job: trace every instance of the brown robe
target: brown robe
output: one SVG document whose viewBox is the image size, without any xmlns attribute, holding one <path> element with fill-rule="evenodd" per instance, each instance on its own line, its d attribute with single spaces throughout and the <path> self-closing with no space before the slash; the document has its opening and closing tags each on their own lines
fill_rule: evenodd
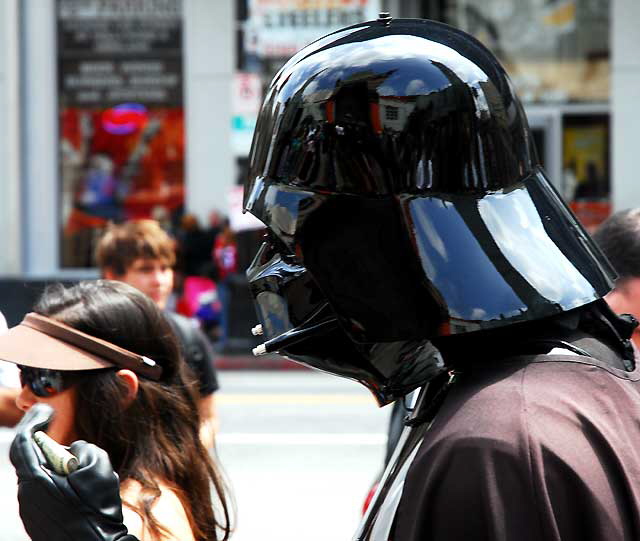
<svg viewBox="0 0 640 541">
<path fill-rule="evenodd" d="M 603 541 L 640 540 L 640 361 L 630 373 L 590 358 L 574 355 L 543 355 L 523 357 L 466 372 L 451 389 L 431 428 L 427 433 L 409 470 L 395 520 L 393 541 Z"/>
</svg>

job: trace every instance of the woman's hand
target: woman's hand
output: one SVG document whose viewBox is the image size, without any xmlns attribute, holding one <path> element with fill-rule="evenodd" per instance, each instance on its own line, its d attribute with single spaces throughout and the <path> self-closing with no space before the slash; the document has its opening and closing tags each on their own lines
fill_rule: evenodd
<svg viewBox="0 0 640 541">
<path fill-rule="evenodd" d="M 25 529 L 33 541 L 138 541 L 136 537 L 129 535 L 123 521 L 118 475 L 113 471 L 108 455 L 101 448 L 83 441 L 75 441 L 69 450 L 78 459 L 79 465 L 75 471 L 67 476 L 56 474 L 48 465 L 41 451 L 33 439 L 34 432 L 45 429 L 53 415 L 52 407 L 39 403 L 31 407 L 17 427 L 17 432 L 10 449 L 10 458 L 18 477 L 18 497 L 20 513 Z"/>
</svg>

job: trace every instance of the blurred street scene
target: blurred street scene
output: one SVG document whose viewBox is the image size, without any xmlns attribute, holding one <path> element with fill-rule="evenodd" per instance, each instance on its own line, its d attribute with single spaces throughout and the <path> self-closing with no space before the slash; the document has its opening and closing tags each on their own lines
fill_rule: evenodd
<svg viewBox="0 0 640 541">
<path fill-rule="evenodd" d="M 527 113 L 538 155 L 553 184 L 590 231 L 615 209 L 640 206 L 640 193 L 635 187 L 635 151 L 629 148 L 640 114 L 633 106 L 640 67 L 618 78 L 618 66 L 639 66 L 631 42 L 640 14 L 636 1 L 594 2 L 587 0 L 515 1 L 445 0 L 280 0 L 139 0 L 132 2 L 93 0 L 5 0 L 0 8 L 3 48 L 0 57 L 0 139 L 6 142 L 0 166 L 0 226 L 4 241 L 4 257 L 0 259 L 0 307 L 11 325 L 17 323 L 46 283 L 98 277 L 92 252 L 108 223 L 141 218 L 154 218 L 177 240 L 179 255 L 173 308 L 197 320 L 226 353 L 247 353 L 256 343 L 245 320 L 255 318 L 244 273 L 263 237 L 262 223 L 242 211 L 242 182 L 249 172 L 251 141 L 263 98 L 274 75 L 293 53 L 321 36 L 345 26 L 377 18 L 381 11 L 396 17 L 424 17 L 444 22 L 468 31 L 490 48 L 507 68 Z M 414 102 L 393 103 L 383 100 L 367 109 L 372 126 L 403 124 Z M 331 124 L 332 106 L 317 109 Z M 417 83 L 407 86 L 407 96 L 420 94 Z M 619 120 L 614 127 L 609 120 L 615 112 Z M 220 322 L 224 311 L 229 311 L 224 327 Z"/>
<path fill-rule="evenodd" d="M 618 208 L 640 207 L 635 142 L 640 116 L 636 93 L 640 83 L 640 2 L 627 0 L 311 0 L 1 0 L 0 5 L 0 227 L 3 254 L 0 258 L 0 309 L 10 327 L 18 324 L 48 283 L 98 279 L 94 255 L 95 245 L 110 224 L 139 219 L 155 219 L 176 243 L 175 285 L 167 305 L 203 330 L 215 351 L 221 390 L 216 395 L 220 426 L 216 449 L 237 498 L 238 528 L 233 540 L 349 540 L 357 525 L 365 496 L 382 468 L 390 408 L 378 409 L 370 395 L 358 384 L 296 367 L 277 355 L 254 357 L 251 351 L 264 340 L 250 331 L 258 322 L 245 272 L 264 239 L 264 224 L 243 211 L 243 180 L 265 172 L 250 170 L 252 134 L 271 80 L 287 60 L 305 45 L 344 26 L 376 19 L 382 11 L 394 17 L 429 18 L 462 28 L 490 48 L 507 68 L 527 113 L 538 155 L 553 184 L 590 232 Z M 379 89 L 363 88 L 370 101 L 361 107 L 369 129 L 406 123 L 421 86 L 406 80 L 406 100 L 388 100 L 382 77 Z M 14 473 L 7 456 L 14 430 L 0 427 L 0 504 L 3 510 L 2 541 L 27 541 L 17 514 Z M 336 102 L 324 103 L 323 88 L 311 86 L 294 98 L 316 100 L 321 121 L 336 125 Z M 351 115 L 349 103 L 340 114 Z"/>
</svg>

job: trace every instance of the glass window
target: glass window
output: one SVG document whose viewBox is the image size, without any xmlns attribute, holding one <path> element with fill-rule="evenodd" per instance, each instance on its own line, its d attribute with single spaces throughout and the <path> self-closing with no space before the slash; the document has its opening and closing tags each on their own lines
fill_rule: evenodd
<svg viewBox="0 0 640 541">
<path fill-rule="evenodd" d="M 93 267 L 92 255 L 94 243 L 108 222 L 152 217 L 161 221 L 169 221 L 181 213 L 184 200 L 184 125 L 182 79 L 182 13 L 180 0 L 169 0 L 153 4 L 115 0 L 57 0 L 58 74 L 58 116 L 59 120 L 61 268 Z"/>
<path fill-rule="evenodd" d="M 565 198 L 582 223 L 588 230 L 592 230 L 609 216 L 611 209 L 609 198 L 610 193 L 609 162 L 609 116 L 604 114 L 597 115 L 565 115 L 563 119 L 563 175 Z"/>
<path fill-rule="evenodd" d="M 499 57 L 513 81 L 519 95 L 524 102 L 587 102 L 607 101 L 609 97 L 610 76 L 609 53 L 609 2 L 584 0 L 446 0 L 444 13 L 446 21 L 474 35 Z"/>
</svg>

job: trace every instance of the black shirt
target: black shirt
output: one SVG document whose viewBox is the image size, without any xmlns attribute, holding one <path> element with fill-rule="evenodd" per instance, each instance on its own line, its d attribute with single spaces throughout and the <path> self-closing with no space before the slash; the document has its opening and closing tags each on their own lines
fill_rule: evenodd
<svg viewBox="0 0 640 541">
<path fill-rule="evenodd" d="M 203 397 L 211 394 L 218 390 L 219 388 L 214 362 L 215 355 L 208 339 L 195 323 L 183 316 L 166 310 L 164 313 L 178 338 L 180 345 L 181 351 L 187 363 L 198 380 L 200 393 Z"/>
</svg>

